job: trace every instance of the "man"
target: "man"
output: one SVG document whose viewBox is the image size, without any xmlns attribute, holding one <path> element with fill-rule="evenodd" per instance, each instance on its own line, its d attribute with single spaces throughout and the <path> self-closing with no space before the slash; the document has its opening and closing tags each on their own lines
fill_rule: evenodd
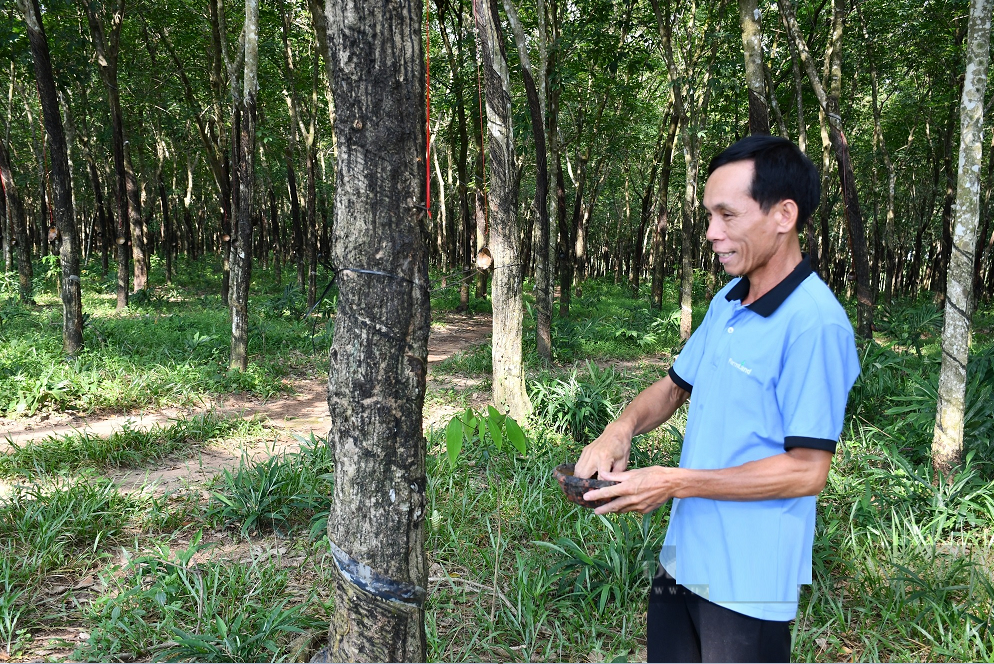
<svg viewBox="0 0 994 664">
<path fill-rule="evenodd" d="M 818 174 L 810 160 L 792 142 L 772 136 L 750 136 L 732 145 L 711 161 L 703 201 L 710 220 L 706 235 L 727 273 L 736 277 L 713 298 L 706 316 L 664 378 L 646 389 L 581 453 L 575 475 L 619 481 L 617 485 L 586 493 L 586 499 L 614 498 L 597 513 L 637 511 L 646 514 L 673 498 L 670 521 L 649 601 L 647 635 L 649 661 L 790 661 L 790 620 L 796 616 L 799 586 L 810 583 L 816 496 L 824 486 L 843 423 L 848 393 L 860 371 L 852 328 L 844 310 L 801 253 L 797 230 L 808 221 L 819 200 Z M 632 438 L 664 423 L 690 397 L 691 401 L 679 468 L 652 467 L 626 471 Z"/>
</svg>

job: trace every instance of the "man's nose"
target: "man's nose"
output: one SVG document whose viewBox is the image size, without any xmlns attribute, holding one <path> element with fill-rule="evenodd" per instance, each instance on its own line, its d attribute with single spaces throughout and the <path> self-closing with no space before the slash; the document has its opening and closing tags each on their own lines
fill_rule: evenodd
<svg viewBox="0 0 994 664">
<path fill-rule="evenodd" d="M 708 241 L 713 243 L 719 240 L 723 237 L 723 230 L 719 221 L 712 217 L 708 220 L 706 232 L 706 238 Z"/>
</svg>

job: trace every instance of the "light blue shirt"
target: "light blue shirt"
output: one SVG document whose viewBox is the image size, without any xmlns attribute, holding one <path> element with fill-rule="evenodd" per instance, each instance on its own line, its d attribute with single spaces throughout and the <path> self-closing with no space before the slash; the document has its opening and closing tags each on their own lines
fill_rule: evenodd
<svg viewBox="0 0 994 664">
<path fill-rule="evenodd" d="M 756 302 L 742 306 L 749 287 L 747 277 L 733 280 L 715 296 L 704 319 L 672 366 L 669 374 L 680 387 L 692 392 L 680 467 L 699 469 L 727 468 L 778 454 L 796 446 L 834 451 L 843 427 L 847 397 L 860 369 L 851 322 L 829 288 L 813 273 L 806 257 L 785 280 Z M 741 502 L 696 498 L 674 499 L 660 562 L 677 582 L 717 604 L 746 615 L 767 620 L 790 620 L 796 616 L 799 586 L 811 583 L 811 553 L 814 532 L 816 497 Z"/>
</svg>

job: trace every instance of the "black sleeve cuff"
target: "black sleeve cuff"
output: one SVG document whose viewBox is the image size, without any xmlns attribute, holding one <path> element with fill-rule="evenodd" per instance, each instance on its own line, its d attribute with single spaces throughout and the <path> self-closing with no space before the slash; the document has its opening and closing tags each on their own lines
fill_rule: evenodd
<svg viewBox="0 0 994 664">
<path fill-rule="evenodd" d="M 674 371 L 672 366 L 668 371 L 669 376 L 678 387 L 689 393 L 692 393 L 693 386 L 682 378 Z"/>
<path fill-rule="evenodd" d="M 796 436 L 787 436 L 784 442 L 784 449 L 789 450 L 797 447 L 815 449 L 827 451 L 834 454 L 837 446 L 837 441 L 827 439 Z"/>
</svg>

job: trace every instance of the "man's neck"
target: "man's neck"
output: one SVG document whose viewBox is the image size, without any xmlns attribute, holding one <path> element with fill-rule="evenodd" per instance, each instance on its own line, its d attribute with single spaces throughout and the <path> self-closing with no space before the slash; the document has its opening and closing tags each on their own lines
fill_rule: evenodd
<svg viewBox="0 0 994 664">
<path fill-rule="evenodd" d="M 779 251 L 762 267 L 746 275 L 750 286 L 748 296 L 742 301 L 743 305 L 751 304 L 770 291 L 791 273 L 803 259 L 799 243 L 795 241 L 786 245 Z"/>
</svg>

